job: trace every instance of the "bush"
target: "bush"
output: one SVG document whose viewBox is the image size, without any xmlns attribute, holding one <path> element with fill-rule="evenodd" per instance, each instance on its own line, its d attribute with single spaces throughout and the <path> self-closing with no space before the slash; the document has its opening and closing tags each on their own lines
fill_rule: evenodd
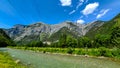
<svg viewBox="0 0 120 68">
<path fill-rule="evenodd" d="M 99 48 L 100 56 L 111 57 L 113 57 L 112 52 L 113 51 L 109 51 L 111 50 L 104 47 L 101 47 Z"/>
<path fill-rule="evenodd" d="M 84 50 L 80 49 L 78 50 L 77 50 L 76 54 L 81 55 L 85 55 L 86 53 Z"/>
<path fill-rule="evenodd" d="M 90 50 L 89 55 L 96 56 L 100 56 L 100 51 L 97 49 L 91 49 L 91 52 Z"/>
<path fill-rule="evenodd" d="M 74 50 L 74 49 L 69 47 L 67 50 L 68 55 L 69 54 L 72 54 Z"/>
<path fill-rule="evenodd" d="M 107 49 L 104 56 L 109 57 L 113 57 L 113 56 L 111 51 Z"/>
<path fill-rule="evenodd" d="M 113 48 L 112 53 L 113 56 L 119 56 L 120 54 L 120 49 L 118 48 Z"/>
<path fill-rule="evenodd" d="M 105 56 L 106 50 L 106 48 L 104 47 L 99 47 L 100 56 Z"/>
</svg>

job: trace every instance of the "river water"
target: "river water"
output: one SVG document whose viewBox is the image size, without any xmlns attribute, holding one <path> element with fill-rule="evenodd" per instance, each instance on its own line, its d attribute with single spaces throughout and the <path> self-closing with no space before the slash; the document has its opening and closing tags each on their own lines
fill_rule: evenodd
<svg viewBox="0 0 120 68">
<path fill-rule="evenodd" d="M 9 53 L 15 60 L 19 60 L 24 64 L 28 66 L 28 68 L 120 68 L 120 63 L 110 60 L 99 58 L 92 58 L 84 57 L 76 56 L 66 55 L 50 54 L 45 54 L 37 52 L 29 51 L 20 50 L 16 49 L 4 48 L 0 48 L 0 51 L 4 51 Z"/>
</svg>

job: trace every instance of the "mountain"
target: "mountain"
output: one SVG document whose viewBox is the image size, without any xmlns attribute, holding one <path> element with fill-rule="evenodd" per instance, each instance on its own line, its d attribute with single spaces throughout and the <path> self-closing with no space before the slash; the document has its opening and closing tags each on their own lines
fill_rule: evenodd
<svg viewBox="0 0 120 68">
<path fill-rule="evenodd" d="M 0 30 L 0 47 L 13 46 L 14 46 L 14 43 L 6 33 L 1 29 Z"/>
<path fill-rule="evenodd" d="M 87 30 L 86 33 L 87 33 L 93 29 L 99 28 L 100 27 L 105 23 L 107 22 L 103 21 L 97 20 L 99 21 L 95 21 L 91 23 L 89 23 L 85 26 L 85 30 Z"/>
<path fill-rule="evenodd" d="M 49 25 L 42 23 L 34 23 L 36 24 L 26 25 L 21 25 L 19 24 L 14 26 L 13 28 L 9 29 L 5 29 L 6 32 L 14 41 L 23 43 L 28 42 L 35 40 L 39 40 L 40 34 L 45 33 L 46 33 L 50 32 L 50 28 Z"/>
<path fill-rule="evenodd" d="M 18 43 L 22 43 L 23 44 L 28 43 L 32 41 L 39 41 L 37 40 L 46 41 L 54 41 L 58 40 L 63 33 L 67 33 L 65 34 L 70 35 L 76 38 L 82 36 L 83 36 L 91 29 L 97 27 L 101 27 L 99 26 L 103 25 L 103 21 L 96 21 L 88 24 L 84 24 L 74 23 L 69 21 L 65 21 L 65 22 L 58 24 L 50 25 L 42 23 L 37 23 L 29 25 L 24 25 L 18 24 L 16 25 L 12 28 L 8 29 L 4 29 L 4 30 L 10 37 L 11 38 L 16 42 Z"/>
<path fill-rule="evenodd" d="M 0 31 L 0 36 L 6 37 L 5 38 L 10 40 L 10 38 L 1 28 Z"/>
<path fill-rule="evenodd" d="M 116 16 L 111 20 L 106 22 L 107 23 L 102 24 L 102 26 L 94 27 L 91 28 L 86 34 L 86 36 L 90 38 L 94 38 L 97 34 L 110 35 L 113 31 L 114 28 L 119 27 L 120 27 L 120 14 L 119 14 Z"/>
</svg>

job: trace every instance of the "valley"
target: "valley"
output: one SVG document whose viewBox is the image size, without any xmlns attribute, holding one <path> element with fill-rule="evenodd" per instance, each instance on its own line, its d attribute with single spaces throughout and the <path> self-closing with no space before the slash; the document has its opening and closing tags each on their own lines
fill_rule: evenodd
<svg viewBox="0 0 120 68">
<path fill-rule="evenodd" d="M 0 47 L 8 47 L 6 48 L 0 48 L 2 52 L 6 51 L 11 57 L 11 58 L 15 58 L 11 61 L 14 61 L 16 58 L 20 62 L 26 66 L 24 67 L 33 68 L 42 68 L 40 67 L 47 68 L 62 68 L 80 68 L 78 67 L 87 68 L 119 68 L 120 62 L 119 63 L 120 57 L 120 32 L 120 24 L 119 26 L 120 20 L 119 21 L 120 15 L 118 14 L 117 16 L 110 21 L 102 23 L 104 22 L 102 21 L 98 21 L 84 25 L 84 26 L 79 24 L 79 26 L 73 23 L 68 22 L 64 23 L 61 23 L 65 25 L 64 27 L 61 27 L 60 24 L 54 26 L 55 27 L 57 27 L 57 29 L 53 31 L 54 30 L 52 29 L 49 33 L 49 29 L 53 27 L 50 27 L 54 25 L 48 25 L 47 27 L 45 24 L 39 23 L 28 26 L 20 27 L 22 26 L 18 25 L 16 27 L 9 29 L 0 29 Z M 115 60 L 108 59 L 106 58 L 111 58 Z M 104 57 L 102 58 L 97 58 L 99 57 Z M 54 32 L 52 34 L 51 31 L 52 31 Z M 112 27 L 111 28 L 111 29 L 108 28 Z M 92 56 L 94 57 L 89 57 Z M 32 33 L 31 31 L 32 29 Z M 36 31 L 37 29 L 37 33 Z"/>
<path fill-rule="evenodd" d="M 120 0 L 66 0 L 50 0 L 52 1 L 46 0 L 0 0 L 0 68 L 120 68 L 120 6 Z"/>
</svg>

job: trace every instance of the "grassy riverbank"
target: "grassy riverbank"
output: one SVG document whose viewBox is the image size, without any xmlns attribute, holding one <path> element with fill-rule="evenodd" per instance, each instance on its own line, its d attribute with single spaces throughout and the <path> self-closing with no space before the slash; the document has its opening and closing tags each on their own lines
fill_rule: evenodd
<svg viewBox="0 0 120 68">
<path fill-rule="evenodd" d="M 102 47 L 98 48 L 93 48 L 89 49 L 85 48 L 86 49 L 82 48 L 46 48 L 32 47 L 15 47 L 13 48 L 19 49 L 28 50 L 32 50 L 33 51 L 47 53 L 45 52 L 53 53 L 57 53 L 70 54 L 82 55 L 95 56 L 95 57 L 100 56 L 108 57 L 118 59 L 120 59 L 120 49 L 116 48 L 110 49 Z"/>
<path fill-rule="evenodd" d="M 16 63 L 12 58 L 12 57 L 8 55 L 10 54 L 3 52 L 5 53 L 1 52 L 0 53 L 0 68 L 26 68 L 26 67 L 21 65 L 21 64 Z"/>
<path fill-rule="evenodd" d="M 13 57 L 18 59 L 26 65 L 28 65 L 28 68 L 119 68 L 120 66 L 120 62 L 119 62 L 112 60 L 111 60 L 107 58 L 90 57 L 87 57 L 79 55 L 77 56 L 69 55 L 64 54 L 63 53 L 59 54 L 57 53 L 56 55 L 53 51 L 53 53 L 47 52 L 46 53 L 38 52 L 31 50 L 33 51 L 19 49 L 7 48 L 6 47 L 7 52 L 11 55 L 13 55 L 15 56 Z M 63 54 L 64 55 L 60 55 L 62 54 Z"/>
</svg>

